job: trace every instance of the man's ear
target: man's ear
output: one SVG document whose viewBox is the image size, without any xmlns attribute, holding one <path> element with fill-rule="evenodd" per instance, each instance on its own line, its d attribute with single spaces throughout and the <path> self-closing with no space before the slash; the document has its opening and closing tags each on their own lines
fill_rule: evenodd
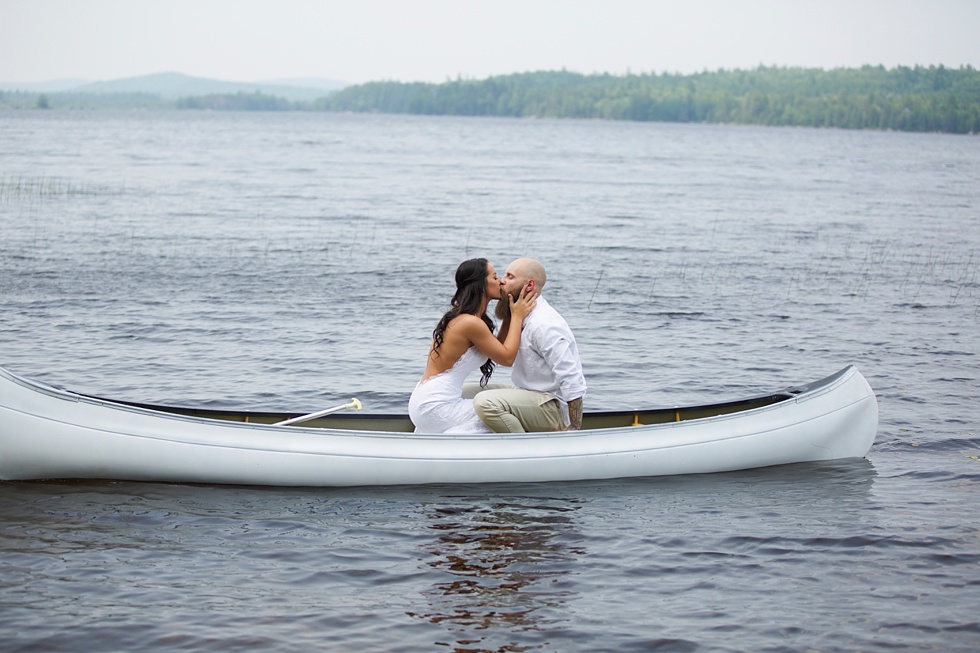
<svg viewBox="0 0 980 653">
<path fill-rule="evenodd" d="M 525 286 L 525 294 L 530 294 L 535 291 L 536 283 L 534 279 L 529 279 Z"/>
</svg>

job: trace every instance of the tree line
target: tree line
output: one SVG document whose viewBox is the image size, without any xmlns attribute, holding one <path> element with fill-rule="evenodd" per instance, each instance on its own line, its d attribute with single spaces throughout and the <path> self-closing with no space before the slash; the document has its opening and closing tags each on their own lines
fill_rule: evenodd
<svg viewBox="0 0 980 653">
<path fill-rule="evenodd" d="M 23 109 L 81 109 L 92 110 L 115 109 L 174 109 L 174 103 L 166 101 L 156 94 L 142 93 L 124 93 L 104 94 L 71 92 L 47 92 L 39 94 L 34 92 L 18 91 L 0 91 L 0 110 Z"/>
<path fill-rule="evenodd" d="M 104 95 L 48 92 L 43 98 L 22 92 L 0 92 L 0 108 L 148 108 L 152 109 L 371 112 L 434 115 L 564 118 L 674 122 L 693 122 L 964 133 L 980 133 L 980 72 L 969 66 L 953 69 L 937 66 L 896 67 L 867 66 L 860 68 L 830 70 L 799 68 L 761 67 L 751 70 L 724 70 L 687 75 L 669 74 L 586 75 L 565 71 L 536 72 L 497 76 L 481 80 L 459 79 L 438 83 L 372 82 L 343 89 L 311 102 L 296 102 L 256 92 L 186 97 L 168 102 L 153 94 Z"/>
<path fill-rule="evenodd" d="M 113 109 L 146 109 L 169 110 L 178 109 L 197 110 L 244 111 L 278 111 L 311 108 L 297 103 L 292 103 L 285 99 L 256 92 L 250 93 L 243 92 L 184 97 L 174 100 L 168 100 L 151 93 L 95 93 L 61 92 L 37 94 L 20 91 L 0 91 L 0 109 L 67 109 L 90 110 Z"/>
<path fill-rule="evenodd" d="M 243 111 L 280 111 L 301 108 L 286 99 L 257 92 L 249 93 L 239 92 L 232 94 L 213 94 L 201 96 L 191 96 L 178 99 L 175 108 L 182 109 L 228 110 Z"/>
<path fill-rule="evenodd" d="M 565 71 L 525 73 L 474 80 L 459 79 L 441 84 L 378 82 L 346 88 L 314 102 L 314 108 L 322 110 L 447 115 L 568 118 L 674 122 L 696 122 L 971 133 L 980 133 L 980 73 L 971 67 L 949 69 L 942 67 L 902 67 L 891 69 L 867 66 L 857 69 L 815 69 L 764 67 L 751 70 L 705 72 L 691 75 L 584 75 Z"/>
</svg>

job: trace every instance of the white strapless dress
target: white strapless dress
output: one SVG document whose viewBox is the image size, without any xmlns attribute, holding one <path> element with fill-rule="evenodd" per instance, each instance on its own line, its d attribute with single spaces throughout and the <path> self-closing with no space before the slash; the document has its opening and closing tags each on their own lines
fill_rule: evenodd
<svg viewBox="0 0 980 653">
<path fill-rule="evenodd" d="M 409 400 L 409 415 L 416 428 L 416 433 L 491 433 L 489 429 L 475 412 L 472 399 L 462 399 L 462 387 L 471 373 L 479 368 L 488 358 L 483 354 L 474 346 L 467 350 L 450 369 L 418 383 Z"/>
</svg>

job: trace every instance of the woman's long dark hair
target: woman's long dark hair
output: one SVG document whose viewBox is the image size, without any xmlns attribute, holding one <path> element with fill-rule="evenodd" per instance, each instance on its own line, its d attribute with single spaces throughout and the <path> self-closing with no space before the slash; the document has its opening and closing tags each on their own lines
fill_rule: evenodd
<svg viewBox="0 0 980 653">
<path fill-rule="evenodd" d="M 437 354 L 443 342 L 445 332 L 451 320 L 460 315 L 465 314 L 478 315 L 487 325 L 492 332 L 495 326 L 485 310 L 480 316 L 481 305 L 486 297 L 486 289 L 489 261 L 485 258 L 476 258 L 465 261 L 459 265 L 455 273 L 456 291 L 451 301 L 451 308 L 442 317 L 433 331 L 433 351 Z M 482 375 L 480 383 L 481 387 L 485 387 L 494 369 L 494 363 L 489 358 L 480 368 Z"/>
</svg>

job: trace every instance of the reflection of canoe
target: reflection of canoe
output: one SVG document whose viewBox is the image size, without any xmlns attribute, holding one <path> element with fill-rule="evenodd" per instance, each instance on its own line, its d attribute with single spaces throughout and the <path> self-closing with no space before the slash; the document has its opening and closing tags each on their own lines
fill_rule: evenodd
<svg viewBox="0 0 980 653">
<path fill-rule="evenodd" d="M 719 472 L 789 463 L 866 456 L 877 432 L 878 410 L 874 393 L 859 371 L 851 366 L 818 382 L 744 400 L 693 407 L 586 414 L 584 431 L 498 435 L 415 435 L 406 416 L 337 413 L 296 426 L 272 425 L 294 415 L 149 406 L 89 397 L 22 379 L 0 368 L 0 480 L 75 478 L 294 486 L 330 486 L 578 480 Z"/>
</svg>

